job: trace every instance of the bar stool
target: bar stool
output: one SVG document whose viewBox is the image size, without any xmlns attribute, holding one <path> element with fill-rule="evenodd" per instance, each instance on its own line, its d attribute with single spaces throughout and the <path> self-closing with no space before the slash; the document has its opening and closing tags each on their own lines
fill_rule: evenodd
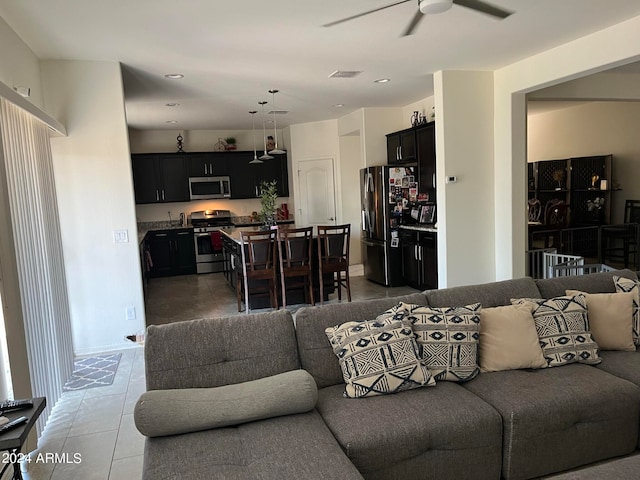
<svg viewBox="0 0 640 480">
<path fill-rule="evenodd" d="M 277 241 L 280 269 L 282 305 L 285 309 L 287 304 L 286 296 L 287 288 L 290 289 L 300 287 L 304 289 L 306 303 L 310 303 L 315 306 L 313 291 L 312 264 L 312 237 L 313 227 L 308 227 L 304 228 L 278 228 L 277 232 Z M 288 279 L 293 279 L 294 281 L 287 282 Z"/>
<path fill-rule="evenodd" d="M 349 274 L 349 254 L 350 232 L 350 224 L 342 225 L 318 226 L 318 251 L 320 286 L 320 300 L 322 305 L 324 298 L 324 274 L 331 274 L 331 287 L 337 287 L 338 291 L 338 299 L 341 300 L 341 288 L 344 286 L 347 292 L 348 300 L 351 303 L 351 298 Z"/>
<path fill-rule="evenodd" d="M 245 311 L 250 314 L 250 295 L 269 294 L 271 308 L 278 308 L 276 288 L 275 244 L 276 230 L 269 231 L 241 232 L 241 241 L 242 273 L 237 276 L 236 289 L 238 305 L 238 310 L 241 311 L 241 300 L 244 291 Z"/>
</svg>

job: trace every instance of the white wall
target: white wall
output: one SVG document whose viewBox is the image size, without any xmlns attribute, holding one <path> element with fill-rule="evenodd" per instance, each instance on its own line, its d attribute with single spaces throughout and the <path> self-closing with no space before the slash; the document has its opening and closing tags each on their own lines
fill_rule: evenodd
<svg viewBox="0 0 640 480">
<path fill-rule="evenodd" d="M 342 209 L 341 184 L 339 172 L 341 168 L 340 149 L 338 137 L 338 120 L 329 120 L 325 121 L 293 125 L 288 128 L 290 145 L 289 158 L 293 180 L 290 191 L 294 199 L 300 197 L 300 187 L 297 175 L 298 165 L 300 161 L 317 159 L 332 158 L 334 162 L 334 174 L 336 197 L 336 215 L 340 222 L 343 218 Z M 299 205 L 296 205 L 295 218 L 300 217 Z"/>
<path fill-rule="evenodd" d="M 613 178 L 608 180 L 612 186 L 618 184 L 623 189 L 612 194 L 612 207 L 613 223 L 623 222 L 624 200 L 640 198 L 640 125 L 640 102 L 593 102 L 586 104 L 528 116 L 528 162 L 534 161 L 585 156 L 613 154 Z"/>
<path fill-rule="evenodd" d="M 437 194 L 439 288 L 480 283 L 491 281 L 495 276 L 494 257 L 492 253 L 494 241 L 493 148 L 493 75 L 489 72 L 444 71 L 434 74 L 436 109 L 439 113 L 436 118 Z M 457 176 L 457 182 L 445 184 L 445 176 Z"/>
<path fill-rule="evenodd" d="M 75 354 L 84 354 L 131 346 L 125 336 L 144 329 L 144 310 L 128 138 L 120 64 L 113 62 L 62 61 L 46 61 L 41 64 L 43 79 L 45 104 L 47 111 L 66 125 L 69 137 L 52 139 L 52 148 L 71 312 Z M 122 244 L 114 244 L 113 230 L 128 230 L 130 242 Z M 136 307 L 137 320 L 126 320 L 125 309 L 129 306 Z"/>
<path fill-rule="evenodd" d="M 528 58 L 498 70 L 494 73 L 495 117 L 495 146 L 496 160 L 494 172 L 495 178 L 496 210 L 499 206 L 504 212 L 496 216 L 495 231 L 496 280 L 523 276 L 525 272 L 526 220 L 522 214 L 522 206 L 526 201 L 526 114 L 525 93 L 560 83 L 640 59 L 640 17 L 635 17 L 621 23 Z"/>
<path fill-rule="evenodd" d="M 364 145 L 364 154 L 365 166 L 387 165 L 387 149 L 386 134 L 396 131 L 411 127 L 409 117 L 402 119 L 402 109 L 398 108 L 366 108 L 364 111 L 364 123 L 362 131 L 362 137 Z"/>
<path fill-rule="evenodd" d="M 342 186 L 341 191 L 342 204 L 341 213 L 341 219 L 340 223 L 347 223 L 351 224 L 350 265 L 357 265 L 362 263 L 361 244 L 361 217 L 360 180 L 359 171 L 362 160 L 360 154 L 361 139 L 359 135 L 348 135 L 339 137 L 340 157 L 341 164 L 340 173 Z"/>
<path fill-rule="evenodd" d="M 0 68 L 0 81 L 12 89 L 18 86 L 30 88 L 31 94 L 28 100 L 41 109 L 43 109 L 43 102 L 39 62 L 35 55 L 28 46 L 24 43 L 4 20 L 0 18 Z"/>
</svg>

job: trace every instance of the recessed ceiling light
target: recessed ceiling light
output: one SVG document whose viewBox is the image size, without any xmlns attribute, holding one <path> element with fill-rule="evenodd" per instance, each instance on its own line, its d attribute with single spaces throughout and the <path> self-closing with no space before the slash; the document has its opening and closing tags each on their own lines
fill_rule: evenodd
<svg viewBox="0 0 640 480">
<path fill-rule="evenodd" d="M 336 104 L 335 104 L 332 106 L 336 108 L 340 108 L 344 107 L 344 104 L 340 103 Z"/>
<path fill-rule="evenodd" d="M 166 121 L 166 123 L 171 124 L 176 124 L 179 122 L 176 120 L 169 120 L 171 121 Z"/>
<path fill-rule="evenodd" d="M 173 103 L 166 103 L 165 106 L 170 107 L 175 107 L 180 105 L 179 103 L 175 103 L 171 102 Z"/>
<path fill-rule="evenodd" d="M 171 74 L 167 74 L 163 75 L 167 78 L 172 79 L 180 79 L 184 77 L 184 75 L 182 74 L 177 73 L 173 73 Z"/>
<path fill-rule="evenodd" d="M 375 83 L 386 83 L 390 82 L 390 79 L 388 78 L 381 78 L 383 79 L 378 79 L 373 82 Z"/>
</svg>

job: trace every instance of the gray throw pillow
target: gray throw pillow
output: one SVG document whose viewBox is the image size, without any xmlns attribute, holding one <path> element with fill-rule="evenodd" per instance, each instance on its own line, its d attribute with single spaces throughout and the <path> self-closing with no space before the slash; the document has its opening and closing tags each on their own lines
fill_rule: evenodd
<svg viewBox="0 0 640 480">
<path fill-rule="evenodd" d="M 317 386 L 312 376 L 304 370 L 296 370 L 252 381 L 213 388 L 198 388 L 148 391 L 142 394 L 135 407 L 134 418 L 137 429 L 145 436 L 152 437 L 180 434 L 240 424 L 273 417 L 306 412 L 314 409 L 317 401 Z"/>
</svg>

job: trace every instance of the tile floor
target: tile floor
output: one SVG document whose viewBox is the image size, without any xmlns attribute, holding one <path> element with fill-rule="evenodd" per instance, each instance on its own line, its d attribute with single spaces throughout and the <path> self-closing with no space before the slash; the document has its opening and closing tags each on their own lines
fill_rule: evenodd
<svg viewBox="0 0 640 480">
<path fill-rule="evenodd" d="M 143 346 L 137 346 L 124 350 L 114 383 L 110 386 L 100 387 L 74 392 L 66 392 L 54 407 L 51 416 L 39 441 L 37 453 L 54 453 L 70 462 L 31 463 L 23 466 L 24 480 L 133 480 L 141 478 L 144 446 L 144 437 L 136 430 L 133 420 L 133 409 L 138 398 L 145 390 Z M 161 324 L 176 321 L 238 314 L 235 296 L 226 284 L 221 274 L 209 274 L 151 279 L 147 293 L 146 309 L 147 323 Z M 417 291 L 409 287 L 385 288 L 360 277 L 351 277 L 352 301 L 408 294 Z M 74 454 L 80 454 L 80 463 L 73 463 Z M 338 302 L 336 293 L 329 298 L 331 303 Z M 36 454 L 35 458 L 45 458 Z"/>
</svg>

